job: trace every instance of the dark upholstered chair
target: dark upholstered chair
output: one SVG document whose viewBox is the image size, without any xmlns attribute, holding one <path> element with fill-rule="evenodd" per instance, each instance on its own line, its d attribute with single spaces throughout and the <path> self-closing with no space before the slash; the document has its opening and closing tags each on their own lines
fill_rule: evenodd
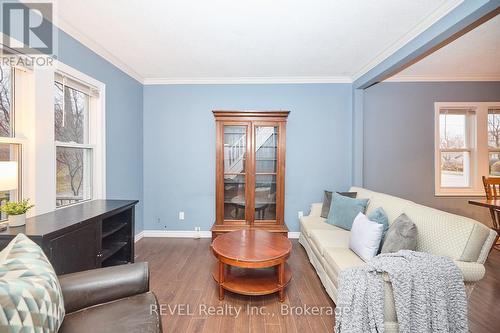
<svg viewBox="0 0 500 333">
<path fill-rule="evenodd" d="M 66 315 L 58 333 L 112 333 L 137 332 L 162 333 L 161 320 L 158 315 L 158 311 L 151 311 L 159 308 L 155 295 L 149 291 L 149 271 L 147 263 L 135 263 L 85 271 L 59 276 L 65 305 Z"/>
</svg>

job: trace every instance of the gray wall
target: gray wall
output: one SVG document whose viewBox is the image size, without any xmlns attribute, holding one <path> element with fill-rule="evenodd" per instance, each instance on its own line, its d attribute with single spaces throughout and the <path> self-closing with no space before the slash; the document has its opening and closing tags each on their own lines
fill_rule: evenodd
<svg viewBox="0 0 500 333">
<path fill-rule="evenodd" d="M 364 151 L 363 174 L 364 184 L 366 188 L 402 197 L 429 206 L 477 219 L 484 223 L 490 224 L 489 214 L 486 209 L 472 206 L 467 203 L 468 198 L 434 197 L 434 102 L 465 101 L 463 102 L 500 101 L 500 82 L 427 82 L 425 83 L 381 83 L 365 90 L 364 101 Z"/>
</svg>

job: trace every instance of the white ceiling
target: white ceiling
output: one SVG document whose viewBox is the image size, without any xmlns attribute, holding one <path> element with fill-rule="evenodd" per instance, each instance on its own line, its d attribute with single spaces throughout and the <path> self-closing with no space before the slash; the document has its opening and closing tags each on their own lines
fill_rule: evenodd
<svg viewBox="0 0 500 333">
<path fill-rule="evenodd" d="M 348 81 L 356 78 L 385 58 L 456 6 L 462 0 L 272 0 L 210 0 L 120 0 L 56 0 L 57 23 L 61 28 L 122 69 L 144 83 L 169 83 L 225 81 L 232 82 L 254 81 L 313 82 Z"/>
<path fill-rule="evenodd" d="M 500 80 L 500 14 L 462 36 L 418 62 L 402 71 L 388 81 L 422 81 L 461 80 Z"/>
</svg>

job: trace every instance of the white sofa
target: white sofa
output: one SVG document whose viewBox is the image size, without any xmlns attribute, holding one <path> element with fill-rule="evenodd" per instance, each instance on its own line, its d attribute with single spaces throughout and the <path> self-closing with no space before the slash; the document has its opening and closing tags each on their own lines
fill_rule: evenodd
<svg viewBox="0 0 500 333">
<path fill-rule="evenodd" d="M 426 252 L 451 257 L 463 273 L 464 282 L 469 296 L 475 283 L 483 278 L 485 271 L 484 264 L 496 236 L 495 232 L 484 225 L 472 219 L 452 214 L 417 204 L 407 200 L 357 187 L 351 187 L 350 192 L 357 192 L 357 198 L 366 198 L 370 200 L 367 208 L 366 215 L 378 207 L 383 207 L 388 216 L 390 225 L 400 214 L 405 213 L 418 227 L 417 251 Z M 322 203 L 313 203 L 309 216 L 303 216 L 300 220 L 301 231 L 299 241 L 307 252 L 310 261 L 322 282 L 327 292 L 335 303 L 337 299 L 337 290 L 339 273 L 345 269 L 363 264 L 365 262 L 349 249 L 349 240 L 350 232 L 326 223 L 326 219 L 320 217 L 322 207 Z M 385 308 L 384 312 L 385 330 L 389 332 L 397 332 L 398 329 L 391 285 L 385 275 Z"/>
</svg>

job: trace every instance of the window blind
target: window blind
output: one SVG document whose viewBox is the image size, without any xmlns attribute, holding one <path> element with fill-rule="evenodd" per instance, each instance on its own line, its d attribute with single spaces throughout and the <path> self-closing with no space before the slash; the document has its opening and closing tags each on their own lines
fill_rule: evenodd
<svg viewBox="0 0 500 333">
<path fill-rule="evenodd" d="M 99 97 L 99 89 L 93 86 L 83 82 L 79 80 L 56 71 L 55 76 L 55 81 L 63 85 L 79 91 L 89 96 L 94 97 Z"/>
</svg>

